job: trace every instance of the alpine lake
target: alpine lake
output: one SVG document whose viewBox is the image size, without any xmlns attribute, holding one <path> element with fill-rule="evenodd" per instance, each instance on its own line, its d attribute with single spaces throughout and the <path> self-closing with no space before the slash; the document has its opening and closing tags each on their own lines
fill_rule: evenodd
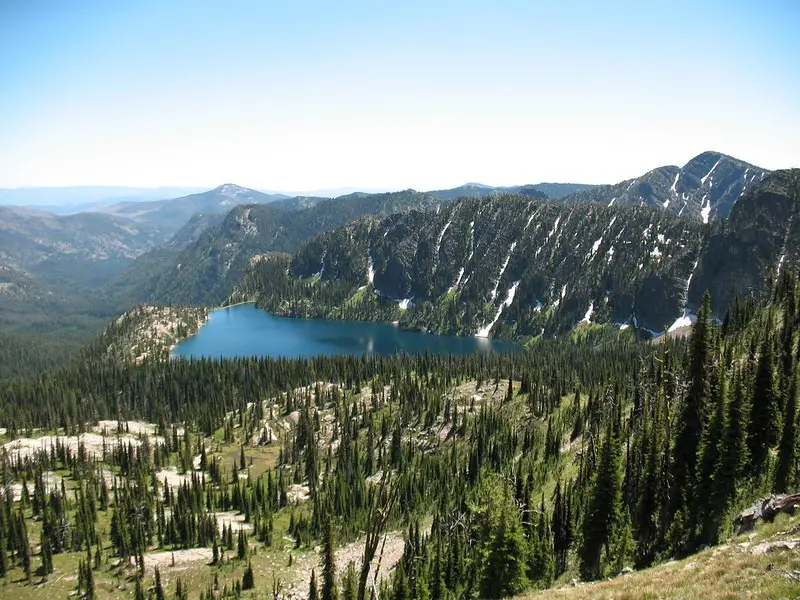
<svg viewBox="0 0 800 600">
<path fill-rule="evenodd" d="M 277 317 L 251 304 L 242 304 L 210 311 L 208 322 L 194 335 L 182 340 L 173 350 L 170 356 L 184 358 L 212 358 L 217 359 L 255 356 L 288 358 L 342 355 L 377 355 L 388 356 L 399 354 L 467 355 L 482 352 L 515 353 L 524 351 L 521 346 L 503 341 L 469 336 L 438 335 L 406 330 L 392 324 L 382 323 Z"/>
</svg>

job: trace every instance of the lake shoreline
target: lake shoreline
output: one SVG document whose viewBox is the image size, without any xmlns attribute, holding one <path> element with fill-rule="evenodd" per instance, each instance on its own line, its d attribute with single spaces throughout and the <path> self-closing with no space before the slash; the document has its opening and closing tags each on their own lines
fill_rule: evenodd
<svg viewBox="0 0 800 600">
<path fill-rule="evenodd" d="M 441 335 L 423 331 L 407 329 L 397 324 L 371 321 L 350 321 L 277 315 L 257 307 L 255 302 L 241 302 L 234 305 L 222 306 L 209 310 L 209 317 L 204 325 L 192 335 L 179 341 L 170 351 L 169 358 L 227 358 L 260 356 L 276 358 L 308 358 L 318 356 L 349 355 L 353 356 L 368 355 L 390 356 L 400 354 L 469 355 L 479 353 L 521 353 L 526 351 L 524 346 L 503 340 L 457 335 Z M 222 319 L 211 318 L 221 314 L 226 316 Z"/>
</svg>

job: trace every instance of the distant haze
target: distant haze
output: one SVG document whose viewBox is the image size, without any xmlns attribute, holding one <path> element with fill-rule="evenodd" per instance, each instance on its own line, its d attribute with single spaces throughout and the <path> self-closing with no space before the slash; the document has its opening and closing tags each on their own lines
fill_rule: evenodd
<svg viewBox="0 0 800 600">
<path fill-rule="evenodd" d="M 800 2 L 783 0 L 764 3 L 678 0 L 669 4 L 623 1 L 505 2 L 270 2 L 194 3 L 145 0 L 100 3 L 78 0 L 69 3 L 3 2 L 0 6 L 0 55 L 14 59 L 0 62 L 0 187 L 95 185 L 146 187 L 173 185 L 209 189 L 227 181 L 258 190 L 340 190 L 445 189 L 473 181 L 502 185 L 547 181 L 598 183 L 623 181 L 657 165 L 681 165 L 704 150 L 717 150 L 769 169 L 800 165 L 800 82 L 796 64 L 800 51 Z"/>
</svg>

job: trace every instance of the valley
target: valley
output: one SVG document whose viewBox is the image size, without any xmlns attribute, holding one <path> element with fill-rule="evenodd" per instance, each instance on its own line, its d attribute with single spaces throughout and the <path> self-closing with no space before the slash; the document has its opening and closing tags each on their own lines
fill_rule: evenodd
<svg viewBox="0 0 800 600">
<path fill-rule="evenodd" d="M 3 268 L 0 392 L 0 596 L 105 598 L 318 598 L 335 590 L 344 598 L 640 597 L 791 597 L 798 594 L 795 514 L 761 520 L 751 532 L 739 531 L 738 516 L 756 501 L 798 489 L 799 254 L 800 170 L 775 170 L 742 189 L 724 217 L 725 196 L 715 197 L 710 218 L 643 201 L 598 202 L 603 187 L 554 186 L 566 195 L 551 200 L 538 190 L 467 186 L 466 195 L 407 192 L 349 195 L 333 199 L 289 198 L 190 215 L 165 243 L 140 234 L 150 211 L 103 217 L 133 236 L 128 242 L 69 229 L 67 246 L 41 244 L 36 237 L 68 226 L 55 217 L 16 221 L 14 265 Z M 708 152 L 680 173 L 687 179 L 709 160 Z M 213 197 L 253 198 L 224 185 Z M 104 243 L 119 248 L 119 254 L 96 254 Z M 153 215 L 172 210 L 168 202 L 151 206 Z M 730 172 L 724 156 L 713 171 Z"/>
</svg>

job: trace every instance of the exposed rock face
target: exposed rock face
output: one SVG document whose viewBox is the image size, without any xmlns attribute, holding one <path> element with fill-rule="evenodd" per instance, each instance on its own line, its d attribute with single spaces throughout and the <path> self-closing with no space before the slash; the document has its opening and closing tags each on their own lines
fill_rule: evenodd
<svg viewBox="0 0 800 600">
<path fill-rule="evenodd" d="M 758 520 L 772 521 L 777 514 L 784 513 L 793 514 L 800 506 L 800 493 L 788 495 L 774 495 L 762 498 L 758 500 L 749 508 L 743 511 L 736 516 L 734 520 L 734 531 L 737 535 L 754 529 Z"/>
<path fill-rule="evenodd" d="M 759 295 L 767 289 L 768 281 L 777 277 L 781 269 L 800 262 L 800 180 L 800 169 L 776 171 L 745 195 L 735 204 L 727 221 L 714 227 L 705 246 L 689 291 L 689 304 L 697 306 L 706 288 L 710 291 L 714 308 L 721 314 L 737 294 L 742 298 L 752 294 Z"/>
<path fill-rule="evenodd" d="M 682 168 L 671 166 L 657 168 L 637 178 L 611 185 L 599 186 L 567 196 L 562 201 L 568 204 L 578 204 L 592 202 L 608 205 L 651 205 L 706 222 L 726 218 L 737 199 L 762 181 L 770 172 L 717 152 L 708 151 L 701 154 L 691 160 Z"/>
</svg>

